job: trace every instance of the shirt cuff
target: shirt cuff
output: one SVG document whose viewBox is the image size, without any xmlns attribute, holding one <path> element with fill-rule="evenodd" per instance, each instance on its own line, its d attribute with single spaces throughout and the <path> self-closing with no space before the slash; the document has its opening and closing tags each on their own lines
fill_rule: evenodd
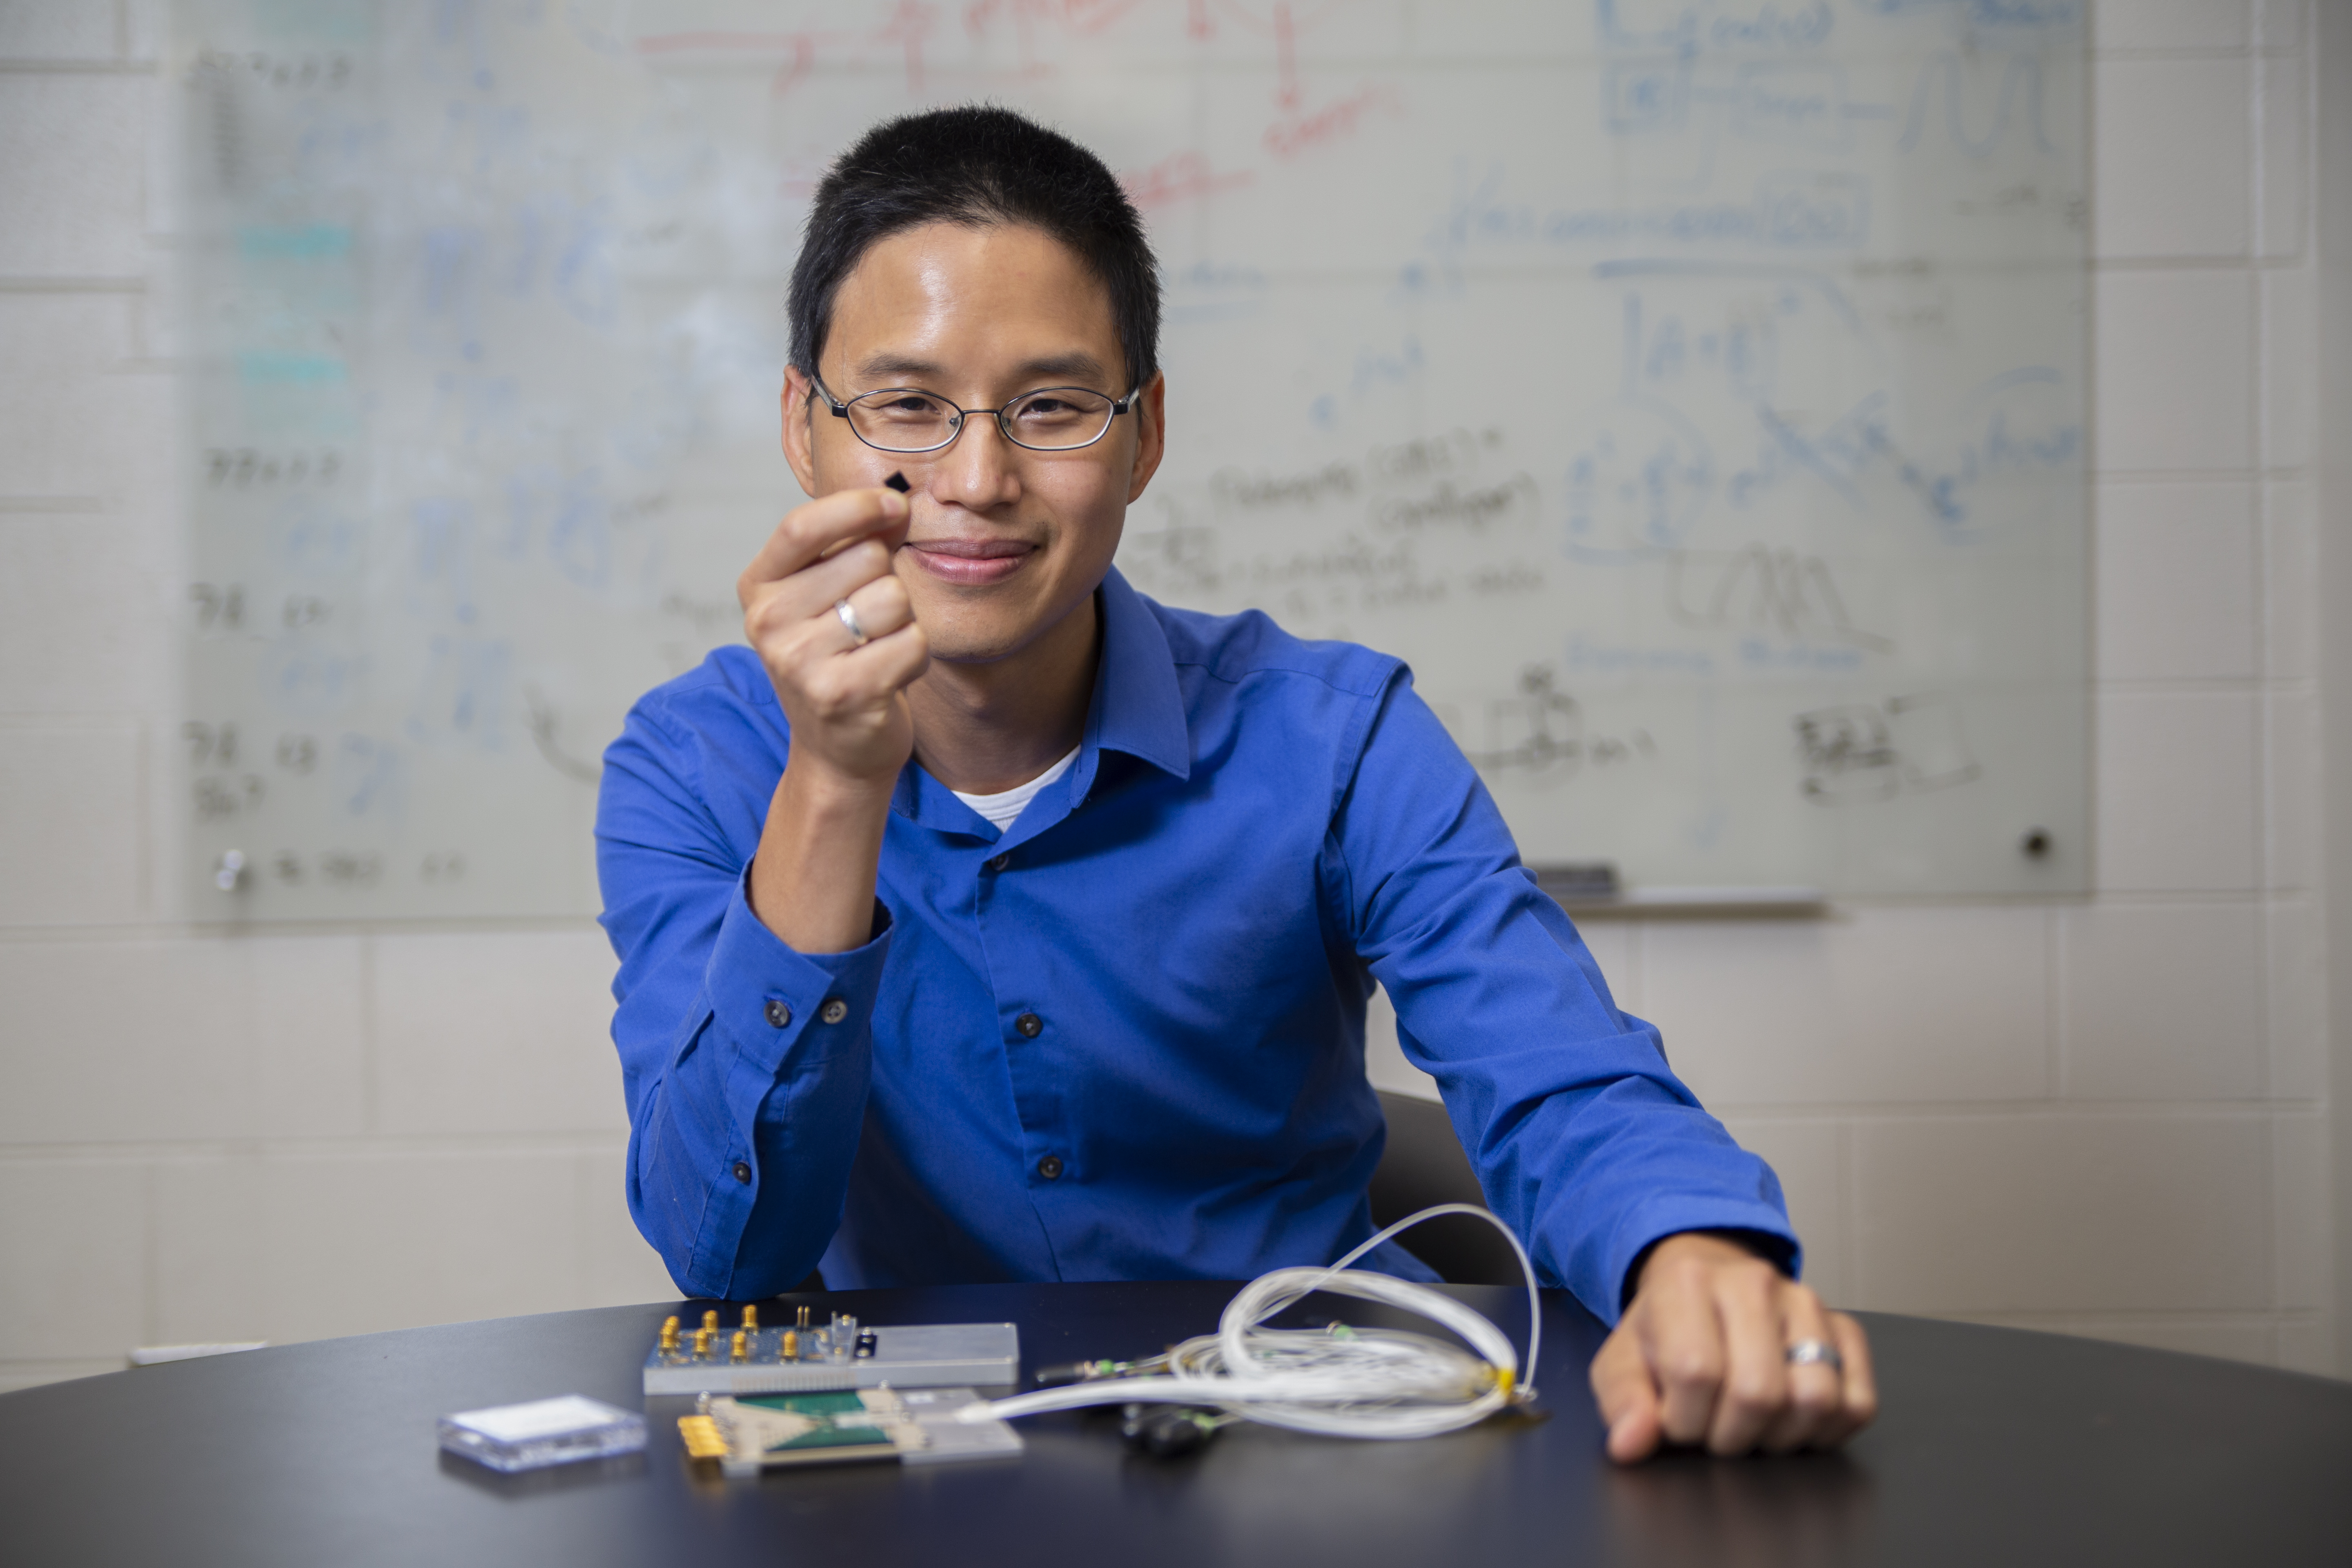
<svg viewBox="0 0 2352 1568">
<path fill-rule="evenodd" d="M 1650 1247 L 1672 1236 L 1691 1232 L 1730 1231 L 1744 1233 L 1739 1239 L 1793 1279 L 1801 1278 L 1802 1249 L 1783 1212 L 1775 1205 L 1712 1197 L 1660 1196 L 1640 1204 L 1621 1220 L 1611 1241 L 1608 1277 L 1616 1280 L 1612 1310 L 1605 1315 L 1612 1328 L 1631 1298 L 1626 1287 L 1633 1266 Z"/>
<path fill-rule="evenodd" d="M 872 937 L 865 945 L 841 952 L 805 954 L 785 943 L 758 918 L 748 901 L 749 867 L 731 895 L 706 970 L 705 994 L 720 1034 L 739 1046 L 743 1062 L 773 1077 L 789 1058 L 820 1061 L 865 1039 L 890 944 L 891 921 L 887 906 L 876 899 Z"/>
</svg>

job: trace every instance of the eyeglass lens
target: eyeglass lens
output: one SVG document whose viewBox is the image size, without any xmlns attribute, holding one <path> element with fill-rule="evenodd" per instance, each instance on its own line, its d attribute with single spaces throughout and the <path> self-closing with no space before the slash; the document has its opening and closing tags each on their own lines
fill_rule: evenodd
<svg viewBox="0 0 2352 1568">
<path fill-rule="evenodd" d="M 918 452 L 943 447 L 956 436 L 966 413 L 943 398 L 917 389 L 898 388 L 868 393 L 847 404 L 852 428 L 866 443 L 886 451 Z M 1036 450 L 1061 450 L 1087 446 L 1104 435 L 1113 416 L 1113 400 L 1083 388 L 1048 388 L 1028 393 L 1007 403 L 996 416 L 1007 437 L 1018 445 Z"/>
</svg>

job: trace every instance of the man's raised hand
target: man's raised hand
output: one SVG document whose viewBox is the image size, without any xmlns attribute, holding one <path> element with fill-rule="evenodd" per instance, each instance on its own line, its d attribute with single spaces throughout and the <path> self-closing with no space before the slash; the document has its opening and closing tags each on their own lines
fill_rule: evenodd
<svg viewBox="0 0 2352 1568">
<path fill-rule="evenodd" d="M 795 509 L 776 529 L 738 581 L 747 637 L 769 674 L 791 726 L 793 767 L 818 766 L 836 781 L 888 786 L 912 753 L 913 728 L 905 689 L 928 666 L 928 646 L 904 588 L 892 571 L 893 552 L 905 537 L 910 512 L 908 499 L 890 489 L 840 490 Z M 835 606 L 845 601 L 866 641 L 861 646 Z"/>
</svg>

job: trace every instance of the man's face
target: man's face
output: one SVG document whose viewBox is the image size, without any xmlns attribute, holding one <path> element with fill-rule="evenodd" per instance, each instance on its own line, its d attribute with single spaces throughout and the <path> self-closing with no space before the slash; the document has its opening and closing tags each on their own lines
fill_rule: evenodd
<svg viewBox="0 0 2352 1568">
<path fill-rule="evenodd" d="M 784 392 L 784 447 L 802 486 L 811 496 L 879 484 L 896 469 L 911 484 L 908 536 L 896 563 L 935 659 L 985 663 L 1025 648 L 1086 601 L 1112 563 L 1128 504 L 1141 493 L 1161 455 L 1159 384 L 1090 447 L 1044 453 L 1010 444 L 992 416 L 972 417 L 946 449 L 924 454 L 887 453 L 866 445 L 820 402 L 810 409 L 807 379 L 793 371 Z M 1050 386 L 1083 386 L 1117 399 L 1130 390 L 1106 290 L 1066 246 L 1033 227 L 935 224 L 903 232 L 874 246 L 840 286 L 818 369 L 829 391 L 845 401 L 880 388 L 919 387 L 968 409 L 994 408 L 1024 393 Z"/>
</svg>

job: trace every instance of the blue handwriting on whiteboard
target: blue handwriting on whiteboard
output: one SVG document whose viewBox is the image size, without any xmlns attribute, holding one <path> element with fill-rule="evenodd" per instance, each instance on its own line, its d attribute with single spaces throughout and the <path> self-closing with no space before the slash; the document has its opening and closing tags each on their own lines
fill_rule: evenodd
<svg viewBox="0 0 2352 1568">
<path fill-rule="evenodd" d="M 2082 16 L 2081 0 L 1855 0 L 1859 9 L 1889 16 L 1946 8 L 1956 11 L 1969 24 L 2056 28 L 2074 25 Z"/>
<path fill-rule="evenodd" d="M 1428 237 L 1433 248 L 1450 252 L 1475 244 L 1580 245 L 1638 241 L 1692 246 L 1848 251 L 1861 249 L 1868 240 L 1870 205 L 1866 182 L 1850 174 L 1786 173 L 1763 176 L 1747 200 L 1701 201 L 1645 207 L 1540 207 L 1501 198 L 1505 170 L 1496 163 L 1473 185 L 1457 177 L 1455 193 Z"/>
<path fill-rule="evenodd" d="M 1602 46 L 1612 48 L 1695 50 L 1703 47 L 1730 49 L 1813 49 L 1828 39 L 1835 16 L 1826 0 L 1784 5 L 1772 0 L 1727 15 L 1712 3 L 1669 5 L 1643 5 L 1641 0 L 1596 0 L 1596 26 Z M 1629 23 L 1628 13 L 1644 14 L 1643 22 Z"/>
<path fill-rule="evenodd" d="M 2043 123 L 2043 85 L 2039 58 L 2029 55 L 2011 56 L 2002 70 L 1998 97 L 1990 129 L 1980 135 L 1970 134 L 1964 117 L 1963 58 L 1956 53 L 1943 53 L 1923 63 L 1913 94 L 1905 127 L 1895 144 L 1906 153 L 1918 150 L 1927 123 L 1930 100 L 1941 91 L 1944 128 L 1951 142 L 1972 158 L 1984 159 L 1998 150 L 2014 123 L 2020 120 L 2034 151 L 2046 154 L 2055 153 Z"/>
<path fill-rule="evenodd" d="M 1569 669 L 1599 674 L 1663 673 L 1705 675 L 1715 672 L 1715 655 L 1703 648 L 1646 647 L 1589 643 L 1581 634 L 1571 634 L 1566 646 L 1564 662 Z"/>
</svg>

